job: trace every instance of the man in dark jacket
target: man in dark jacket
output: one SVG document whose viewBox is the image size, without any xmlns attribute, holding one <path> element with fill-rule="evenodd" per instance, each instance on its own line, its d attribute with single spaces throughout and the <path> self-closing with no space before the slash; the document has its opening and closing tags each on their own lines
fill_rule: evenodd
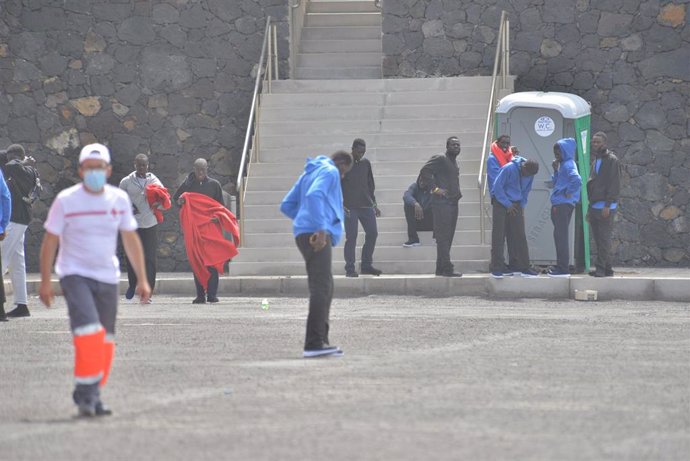
<svg viewBox="0 0 690 461">
<path fill-rule="evenodd" d="M 421 245 L 417 231 L 429 231 L 433 230 L 433 213 L 431 209 L 431 195 L 428 188 L 422 186 L 417 182 L 413 182 L 403 196 L 404 210 L 407 223 L 408 240 L 402 246 L 406 248 L 416 247 Z"/>
<path fill-rule="evenodd" d="M 208 164 L 205 159 L 200 158 L 194 161 L 193 171 L 176 191 L 173 197 L 173 202 L 181 206 L 184 202 L 184 198 L 180 197 L 183 193 L 188 192 L 199 193 L 208 196 L 223 205 L 223 196 L 221 184 L 215 179 L 208 177 Z M 218 302 L 217 293 L 219 278 L 218 271 L 212 267 L 208 267 L 210 275 L 207 286 L 208 286 L 206 293 L 203 286 L 196 277 L 194 279 L 196 287 L 197 295 L 192 304 L 216 303 Z"/>
<path fill-rule="evenodd" d="M 432 196 L 433 226 L 437 249 L 436 275 L 450 277 L 462 277 L 461 273 L 455 272 L 454 267 L 450 259 L 450 251 L 455 233 L 458 215 L 458 202 L 462 196 L 459 181 L 459 168 L 456 160 L 461 150 L 460 140 L 454 136 L 447 139 L 445 155 L 441 154 L 431 157 L 421 169 L 420 176 L 422 183 L 428 186 Z"/>
<path fill-rule="evenodd" d="M 346 239 L 344 247 L 345 268 L 347 277 L 358 277 L 355 267 L 355 253 L 359 222 L 361 223 L 365 234 L 365 241 L 362 248 L 361 261 L 361 273 L 379 276 L 383 272 L 373 267 L 373 255 L 378 234 L 376 220 L 381 214 L 377 206 L 374 193 L 375 187 L 371 163 L 363 157 L 366 152 L 366 144 L 364 140 L 358 138 L 353 141 L 352 150 L 353 164 L 351 169 L 344 177 L 342 181 L 342 189 L 345 214 L 345 227 Z"/>
<path fill-rule="evenodd" d="M 587 217 L 592 229 L 592 233 L 597 249 L 595 268 L 589 275 L 596 277 L 606 277 L 613 276 L 613 270 L 611 264 L 611 237 L 614 218 L 618 205 L 620 189 L 620 166 L 617 156 L 607 148 L 607 137 L 605 133 L 599 132 L 592 137 L 591 144 L 591 152 L 595 157 L 587 184 L 588 197 L 590 202 Z"/>
<path fill-rule="evenodd" d="M 570 277 L 569 262 L 570 257 L 569 250 L 569 226 L 573 211 L 580 198 L 580 191 L 582 183 L 575 161 L 576 141 L 572 138 L 565 138 L 558 141 L 553 147 L 555 159 L 552 164 L 554 172 L 552 177 L 553 189 L 551 193 L 551 219 L 554 226 L 553 233 L 557 258 L 557 264 L 548 271 L 547 275 L 551 277 Z"/>
<path fill-rule="evenodd" d="M 6 229 L 7 236 L 0 244 L 0 252 L 2 256 L 2 267 L 10 270 L 15 308 L 7 313 L 7 317 L 26 317 L 30 316 L 27 293 L 24 245 L 25 233 L 32 218 L 31 210 L 34 190 L 38 184 L 38 173 L 34 168 L 35 160 L 31 156 L 26 156 L 24 148 L 20 145 L 12 144 L 6 151 L 8 161 L 3 168 L 12 199 L 10 222 Z"/>
</svg>

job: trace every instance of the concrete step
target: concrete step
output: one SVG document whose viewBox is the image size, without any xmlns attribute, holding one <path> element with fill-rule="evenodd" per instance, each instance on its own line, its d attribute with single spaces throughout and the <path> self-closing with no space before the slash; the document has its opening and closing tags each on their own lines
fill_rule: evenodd
<svg viewBox="0 0 690 461">
<path fill-rule="evenodd" d="M 301 41 L 321 40 L 353 40 L 368 39 L 381 40 L 382 36 L 382 30 L 380 25 L 372 26 L 342 27 L 303 27 Z"/>
<path fill-rule="evenodd" d="M 243 246 L 250 248 L 253 247 L 264 247 L 268 248 L 283 247 L 288 247 L 295 244 L 293 233 L 245 233 Z M 383 232 L 379 231 L 377 239 L 377 245 L 384 246 L 398 247 L 405 251 L 410 251 L 410 259 L 414 259 L 416 248 L 403 248 L 402 245 L 408 238 L 406 230 Z M 454 244 L 459 245 L 480 245 L 480 230 L 459 230 L 455 232 L 454 240 Z M 426 246 L 435 247 L 435 240 L 433 239 L 431 231 L 423 231 L 418 233 L 422 246 Z M 363 244 L 365 236 L 364 232 L 359 232 L 357 241 L 360 246 Z M 486 237 L 485 242 L 490 242 L 491 234 L 489 230 L 485 232 Z"/>
<path fill-rule="evenodd" d="M 450 91 L 457 92 L 486 92 L 487 96 L 490 91 L 491 77 L 476 76 L 470 77 L 422 78 L 374 79 L 353 81 L 347 80 L 333 80 L 329 81 L 315 80 L 285 80 L 273 81 L 272 93 L 306 93 L 310 94 L 317 93 L 341 93 L 345 92 L 360 93 L 424 92 Z M 338 38 L 327 36 L 321 40 L 335 40 Z M 324 32 L 332 32 L 327 27 Z M 510 76 L 511 81 L 515 78 Z"/>
<path fill-rule="evenodd" d="M 298 67 L 296 70 L 296 75 L 298 79 L 340 79 L 344 78 L 353 79 L 368 79 L 382 77 L 381 65 L 376 66 L 350 67 Z"/>
<path fill-rule="evenodd" d="M 300 49 L 302 53 L 331 53 L 354 52 L 375 52 L 382 53 L 382 43 L 380 39 L 353 39 L 351 40 L 302 40 L 300 44 Z"/>
<path fill-rule="evenodd" d="M 288 233 L 292 232 L 292 223 L 287 217 L 276 219 L 244 219 L 244 231 L 247 233 Z M 380 232 L 405 231 L 407 227 L 405 219 L 400 217 L 382 217 L 377 220 L 377 227 Z M 479 226 L 478 207 L 477 210 L 473 215 L 459 216 L 457 225 L 457 229 L 466 230 L 479 230 Z M 274 193 L 281 199 L 284 194 Z M 279 204 L 280 200 L 277 200 L 272 203 Z"/>
<path fill-rule="evenodd" d="M 302 173 L 304 167 L 303 163 L 292 162 L 290 163 L 251 163 L 249 172 L 250 174 L 250 180 L 257 178 L 279 176 L 286 176 L 296 178 Z M 388 175 L 417 175 L 423 163 L 422 161 L 413 161 L 411 162 L 390 160 L 385 162 L 378 162 L 372 161 L 373 171 Z M 458 163 L 461 173 L 471 173 L 478 172 L 479 162 L 475 160 L 464 160 L 460 159 Z M 369 158 L 368 152 L 365 158 Z"/>
<path fill-rule="evenodd" d="M 369 136 L 378 134 L 401 133 L 429 133 L 451 132 L 459 135 L 470 132 L 472 133 L 483 132 L 486 122 L 483 118 L 466 118 L 464 119 L 388 120 L 367 119 L 361 120 L 350 120 L 296 121 L 260 122 L 260 135 L 262 140 L 267 137 L 289 135 L 297 132 L 303 135 L 315 135 L 348 133 L 365 139 Z"/>
<path fill-rule="evenodd" d="M 270 149 L 300 147 L 304 149 L 307 156 L 312 152 L 321 152 L 332 153 L 339 149 L 348 148 L 355 137 L 363 137 L 369 146 L 384 147 L 398 147 L 405 146 L 409 147 L 436 146 L 438 151 L 444 152 L 446 140 L 450 136 L 457 135 L 463 145 L 480 146 L 483 141 L 483 131 L 463 132 L 461 128 L 451 130 L 436 133 L 432 132 L 417 133 L 413 132 L 401 133 L 369 133 L 365 135 L 358 131 L 348 133 L 314 134 L 307 136 L 300 134 L 269 136 L 259 133 L 260 149 Z M 262 153 L 260 159 L 266 161 Z M 413 159 L 401 158 L 400 160 L 415 160 Z M 463 154 L 463 158 L 469 158 Z"/>
<path fill-rule="evenodd" d="M 400 245 L 392 246 L 384 246 L 376 245 L 374 255 L 374 261 L 380 260 L 385 261 L 436 261 L 437 250 L 435 246 L 423 246 L 412 249 L 403 249 Z M 234 261 L 271 262 L 275 261 L 290 262 L 302 262 L 302 257 L 296 246 L 292 245 L 285 248 L 266 248 L 256 247 L 252 248 L 242 247 L 239 254 Z M 490 250 L 489 246 L 473 245 L 453 245 L 451 253 L 462 259 L 471 260 L 486 259 Z M 340 251 L 336 248 L 332 255 L 334 264 L 344 263 L 344 255 L 341 246 Z"/>
<path fill-rule="evenodd" d="M 290 107 L 262 107 L 261 116 L 261 122 L 288 121 L 304 121 L 311 120 L 315 121 L 332 120 L 379 120 L 392 119 L 413 120 L 446 119 L 462 120 L 479 117 L 487 109 L 485 104 L 468 104 L 466 105 L 446 105 L 438 106 L 434 105 L 384 106 L 373 105 L 367 106 L 345 106 L 334 110 L 332 106 Z"/>
<path fill-rule="evenodd" d="M 241 261 L 240 256 L 229 265 L 229 276 L 248 276 L 252 275 L 265 276 L 277 275 L 296 276 L 305 274 L 305 265 L 303 261 L 296 262 L 288 261 L 259 262 Z M 435 261 L 394 261 L 376 260 L 374 265 L 386 274 L 435 274 Z M 453 259 L 455 253 L 451 252 L 451 257 L 456 270 L 464 273 L 479 272 L 486 272 L 488 268 L 488 259 L 474 260 L 465 260 Z M 336 263 L 334 260 L 332 267 L 333 275 L 345 275 L 343 262 Z M 360 278 L 369 278 L 377 280 L 374 276 L 361 276 Z M 359 270 L 359 264 L 356 269 Z"/>
<path fill-rule="evenodd" d="M 355 137 L 338 135 L 332 142 L 322 141 L 318 143 L 312 141 L 311 137 L 301 146 L 290 146 L 269 148 L 262 144 L 257 161 L 272 163 L 292 162 L 303 168 L 306 159 L 321 155 L 329 155 L 340 149 L 349 150 Z M 373 142 L 373 138 L 367 138 L 367 157 L 372 163 L 394 161 L 418 162 L 420 168 L 433 155 L 445 153 L 445 141 L 450 134 L 444 134 L 426 145 L 400 147 L 400 145 L 380 147 Z M 460 137 L 462 144 L 462 151 L 458 161 L 467 161 L 478 162 L 481 157 L 481 141 L 476 140 L 480 136 L 473 136 L 470 143 L 466 135 Z"/>
<path fill-rule="evenodd" d="M 281 176 L 273 177 L 251 178 L 247 181 L 247 193 L 252 193 L 262 191 L 288 191 L 295 182 L 297 175 L 293 176 Z M 416 180 L 418 174 L 396 175 L 385 175 L 374 170 L 374 178 L 377 190 L 381 190 L 396 189 L 400 191 L 401 196 L 409 185 Z M 475 173 L 460 174 L 460 184 L 470 184 L 476 179 L 478 171 Z"/>
<path fill-rule="evenodd" d="M 249 205 L 244 207 L 244 216 L 248 219 L 277 219 L 285 217 L 279 210 L 279 204 L 264 204 L 262 205 Z M 402 197 L 403 193 L 402 190 L 399 195 L 399 200 L 391 203 L 378 203 L 378 206 L 382 213 L 382 217 L 387 217 L 404 218 L 404 213 Z M 459 204 L 459 211 L 460 215 L 471 215 L 479 213 L 479 202 L 471 202 L 468 200 L 461 200 Z"/>
<path fill-rule="evenodd" d="M 313 53 L 307 53 L 303 52 L 297 55 L 299 68 L 341 67 L 357 67 L 380 66 L 382 59 L 382 52 L 374 51 L 376 52 L 345 52 L 325 53 L 321 52 Z"/>
<path fill-rule="evenodd" d="M 313 13 L 309 12 L 306 14 L 304 23 L 305 27 L 338 27 L 351 26 L 355 27 L 370 26 L 376 26 L 381 27 L 382 19 L 382 13 L 378 12 L 346 13 Z"/>
<path fill-rule="evenodd" d="M 380 12 L 373 0 L 363 1 L 365 0 L 310 0 L 308 7 L 308 11 L 314 13 L 331 13 L 354 12 Z"/>
<path fill-rule="evenodd" d="M 478 91 L 435 91 L 431 92 L 419 91 L 412 91 L 408 92 L 396 92 L 384 93 L 380 92 L 358 93 L 347 92 L 327 93 L 304 93 L 290 94 L 284 93 L 262 94 L 261 103 L 262 110 L 269 107 L 279 107 L 292 108 L 329 106 L 339 108 L 350 106 L 412 106 L 416 105 L 425 106 L 446 106 L 461 107 L 468 104 L 487 107 L 477 114 L 484 116 L 484 112 L 488 109 L 487 102 L 489 93 Z"/>
</svg>

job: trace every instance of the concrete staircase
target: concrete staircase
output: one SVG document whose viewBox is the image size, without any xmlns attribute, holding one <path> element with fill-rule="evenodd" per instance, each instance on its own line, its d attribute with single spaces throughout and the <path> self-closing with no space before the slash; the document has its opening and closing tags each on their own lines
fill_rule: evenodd
<svg viewBox="0 0 690 461">
<path fill-rule="evenodd" d="M 463 198 L 460 203 L 460 215 L 451 256 L 458 270 L 468 272 L 488 269 L 489 246 L 480 244 L 479 197 L 477 178 L 490 84 L 490 77 L 461 77 L 456 78 L 371 80 L 286 80 L 273 82 L 273 94 L 262 94 L 259 127 L 259 156 L 249 167 L 244 215 L 245 236 L 239 256 L 230 265 L 230 275 L 304 275 L 304 263 L 295 245 L 290 220 L 280 213 L 279 204 L 302 170 L 306 158 L 350 148 L 353 138 L 360 137 L 366 140 L 368 149 L 366 156 L 372 163 L 377 187 L 376 196 L 383 215 L 378 221 L 379 234 L 373 264 L 388 274 L 434 274 L 436 250 L 430 231 L 420 233 L 423 246 L 406 250 L 401 245 L 407 238 L 402 201 L 402 194 L 416 178 L 421 167 L 431 155 L 445 152 L 445 140 L 452 135 L 458 135 L 463 145 L 459 160 Z M 344 274 L 343 244 L 334 249 L 334 274 Z M 357 256 L 358 263 L 364 235 L 359 233 Z"/>
<path fill-rule="evenodd" d="M 295 75 L 297 79 L 369 79 L 382 77 L 381 65 L 382 57 L 381 34 L 381 13 L 372 0 L 311 0 L 308 5 L 300 42 Z"/>
</svg>

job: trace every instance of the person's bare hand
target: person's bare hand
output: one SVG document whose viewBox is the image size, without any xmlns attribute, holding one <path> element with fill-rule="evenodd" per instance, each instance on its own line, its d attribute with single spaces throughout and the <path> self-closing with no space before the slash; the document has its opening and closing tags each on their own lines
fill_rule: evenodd
<svg viewBox="0 0 690 461">
<path fill-rule="evenodd" d="M 378 219 L 382 215 L 380 209 L 376 206 L 374 207 L 375 215 Z"/>
<path fill-rule="evenodd" d="M 511 153 L 515 156 L 519 154 L 519 151 L 517 147 L 513 146 L 511 146 Z"/>
<path fill-rule="evenodd" d="M 559 168 L 559 164 L 561 163 L 557 160 L 553 160 L 552 163 L 552 167 L 554 171 L 557 171 Z"/>
<path fill-rule="evenodd" d="M 31 156 L 27 156 L 26 158 L 25 156 L 24 163 L 25 163 L 29 165 L 34 165 L 36 162 L 35 158 Z"/>
<path fill-rule="evenodd" d="M 54 298 L 54 294 L 51 282 L 49 281 L 41 281 L 39 288 L 39 297 L 43 304 L 48 308 L 50 308 Z"/>
<path fill-rule="evenodd" d="M 4 230 L 1 235 L 0 233 L 0 241 L 2 241 L 6 238 L 7 234 L 6 230 L 5 232 Z"/>
<path fill-rule="evenodd" d="M 177 204 L 181 206 L 182 205 L 185 203 L 185 198 L 183 197 L 179 197 L 177 201 Z"/>
<path fill-rule="evenodd" d="M 318 231 L 310 236 L 309 242 L 315 252 L 321 251 L 327 245 L 326 232 L 324 231 Z"/>
<path fill-rule="evenodd" d="M 151 290 L 150 286 L 146 280 L 137 283 L 135 292 L 140 298 L 140 304 L 146 304 L 150 298 L 151 294 Z"/>
<path fill-rule="evenodd" d="M 507 208 L 507 213 L 511 216 L 516 216 L 518 213 L 520 206 L 518 202 L 514 202 L 511 206 L 512 207 Z"/>
<path fill-rule="evenodd" d="M 444 189 L 438 188 L 437 188 L 434 193 L 443 197 L 447 197 L 448 193 L 448 191 Z"/>
<path fill-rule="evenodd" d="M 424 212 L 422 207 L 419 203 L 415 203 L 414 207 L 415 219 L 419 221 L 423 220 L 424 218 Z"/>
</svg>

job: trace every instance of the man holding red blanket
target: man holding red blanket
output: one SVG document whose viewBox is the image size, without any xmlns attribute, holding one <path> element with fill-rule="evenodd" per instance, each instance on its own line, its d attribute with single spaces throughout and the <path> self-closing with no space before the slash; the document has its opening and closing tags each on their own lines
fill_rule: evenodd
<svg viewBox="0 0 690 461">
<path fill-rule="evenodd" d="M 216 180 L 208 177 L 208 162 L 200 157 L 194 163 L 192 172 L 174 194 L 173 201 L 181 206 L 180 219 L 189 260 L 194 276 L 197 294 L 192 304 L 218 303 L 217 295 L 219 276 L 223 269 L 223 264 L 237 254 L 235 245 L 239 243 L 239 233 L 235 217 L 223 205 L 222 185 Z M 223 229 L 232 234 L 234 239 L 234 244 L 223 237 Z"/>
<path fill-rule="evenodd" d="M 149 172 L 149 160 L 147 154 L 139 154 L 135 157 L 134 166 L 135 170 L 121 180 L 119 187 L 127 193 L 132 203 L 133 213 L 137 223 L 137 232 L 142 242 L 145 258 L 145 262 L 148 281 L 152 291 L 154 291 L 157 272 L 158 225 L 162 220 L 162 215 L 160 209 L 170 209 L 170 198 L 169 194 L 160 181 L 153 173 Z M 126 300 L 131 300 L 134 296 L 137 283 L 137 278 L 131 262 L 127 259 L 127 270 L 129 286 L 125 294 Z M 155 194 L 156 200 L 151 201 L 151 190 L 159 191 Z"/>
</svg>

